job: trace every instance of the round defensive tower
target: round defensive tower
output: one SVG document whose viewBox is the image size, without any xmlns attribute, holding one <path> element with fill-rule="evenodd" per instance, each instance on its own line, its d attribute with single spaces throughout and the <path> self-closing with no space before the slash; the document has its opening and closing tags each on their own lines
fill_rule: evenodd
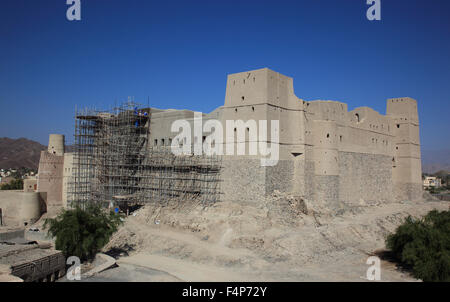
<svg viewBox="0 0 450 302">
<path fill-rule="evenodd" d="M 55 155 L 62 156 L 64 155 L 64 142 L 65 138 L 64 135 L 56 134 L 50 134 L 49 139 L 48 148 L 48 152 Z"/>
<path fill-rule="evenodd" d="M 315 188 L 314 192 L 316 202 L 320 203 L 328 208 L 335 209 L 339 208 L 339 174 L 337 138 L 337 126 L 335 121 L 318 120 L 314 120 L 313 128 L 314 156 L 315 178 L 314 176 Z"/>
</svg>

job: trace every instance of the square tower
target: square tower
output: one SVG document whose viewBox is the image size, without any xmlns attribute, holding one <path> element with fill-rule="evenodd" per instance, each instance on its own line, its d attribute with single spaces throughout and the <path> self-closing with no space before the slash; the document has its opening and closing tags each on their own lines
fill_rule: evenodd
<svg viewBox="0 0 450 302">
<path fill-rule="evenodd" d="M 395 147 L 393 160 L 393 177 L 395 196 L 397 200 L 417 200 L 422 198 L 422 177 L 420 144 L 419 129 L 419 123 L 417 107 L 417 101 L 408 97 L 402 98 L 393 98 L 387 100 L 387 107 L 386 114 L 394 121 L 394 131 L 393 129 Z"/>
</svg>

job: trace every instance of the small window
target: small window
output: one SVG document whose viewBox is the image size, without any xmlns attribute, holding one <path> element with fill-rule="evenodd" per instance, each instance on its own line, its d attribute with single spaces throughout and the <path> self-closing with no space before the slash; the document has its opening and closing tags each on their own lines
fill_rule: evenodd
<svg viewBox="0 0 450 302">
<path fill-rule="evenodd" d="M 252 106 L 252 110 L 254 113 L 255 110 L 254 106 Z"/>
<path fill-rule="evenodd" d="M 245 97 L 243 96 L 241 97 L 242 101 L 244 101 Z"/>
<path fill-rule="evenodd" d="M 359 124 L 360 120 L 360 117 L 358 113 L 355 114 L 356 120 Z"/>
<path fill-rule="evenodd" d="M 400 124 L 397 124 L 397 128 L 400 128 Z"/>
<path fill-rule="evenodd" d="M 155 139 L 154 141 L 154 145 L 157 146 L 158 144 L 158 139 Z"/>
<path fill-rule="evenodd" d="M 165 146 L 165 139 L 161 139 L 161 142 L 162 146 Z"/>
<path fill-rule="evenodd" d="M 327 138 L 331 137 L 330 136 L 328 132 L 327 134 Z"/>
<path fill-rule="evenodd" d="M 202 138 L 202 142 L 205 142 L 206 138 L 206 136 L 203 136 Z"/>
</svg>

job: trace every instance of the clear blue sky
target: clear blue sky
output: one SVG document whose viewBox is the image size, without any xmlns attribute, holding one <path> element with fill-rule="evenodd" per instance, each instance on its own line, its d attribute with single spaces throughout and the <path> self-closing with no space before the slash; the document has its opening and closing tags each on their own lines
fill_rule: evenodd
<svg viewBox="0 0 450 302">
<path fill-rule="evenodd" d="M 149 97 L 151 106 L 162 108 L 184 108 L 206 112 L 224 104 L 226 74 L 267 67 L 293 78 L 296 96 L 306 100 L 327 99 L 347 102 L 350 109 L 360 106 L 369 106 L 384 114 L 386 98 L 409 96 L 418 100 L 423 150 L 450 148 L 450 0 L 381 0 L 382 20 L 370 22 L 366 18 L 366 0 L 343 0 L 275 1 L 253 0 L 202 1 L 82 0 L 82 20 L 69 22 L 66 18 L 66 0 L 1 0 L 0 5 L 0 137 L 25 137 L 47 144 L 48 133 L 64 133 L 69 143 L 73 141 L 73 120 L 75 105 L 108 108 L 130 96 L 145 104 Z"/>
</svg>

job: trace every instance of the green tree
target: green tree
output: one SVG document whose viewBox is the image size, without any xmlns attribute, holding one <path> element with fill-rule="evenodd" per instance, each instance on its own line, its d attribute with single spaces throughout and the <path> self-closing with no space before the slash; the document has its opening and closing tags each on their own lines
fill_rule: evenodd
<svg viewBox="0 0 450 302">
<path fill-rule="evenodd" d="M 433 210 L 421 219 L 415 219 L 410 216 L 406 218 L 405 222 L 397 228 L 395 233 L 389 235 L 386 240 L 386 245 L 393 253 L 396 258 L 401 262 L 412 268 L 414 276 L 421 279 L 426 282 L 435 281 L 450 281 L 450 211 L 444 211 L 440 212 Z"/>
<path fill-rule="evenodd" d="M 48 229 L 48 233 L 51 237 L 56 238 L 55 243 L 56 249 L 60 250 L 64 253 L 66 257 L 73 256 L 77 256 L 83 261 L 93 259 L 96 253 L 100 251 L 109 241 L 111 237 L 118 229 L 122 222 L 120 215 L 112 212 L 107 211 L 98 206 L 91 205 L 84 209 L 78 207 L 68 210 L 63 210 L 56 218 L 50 219 L 46 219 L 44 225 L 44 229 Z"/>
<path fill-rule="evenodd" d="M 15 179 L 6 184 L 3 184 L 0 188 L 0 190 L 23 190 L 23 180 L 21 179 Z"/>
</svg>

